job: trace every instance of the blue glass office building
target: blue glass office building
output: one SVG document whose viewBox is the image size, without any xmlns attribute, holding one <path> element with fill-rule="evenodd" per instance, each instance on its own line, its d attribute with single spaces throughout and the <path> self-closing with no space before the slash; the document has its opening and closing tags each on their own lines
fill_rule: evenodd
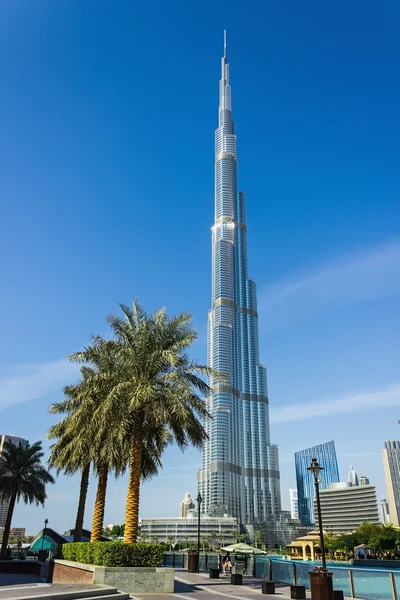
<svg viewBox="0 0 400 600">
<path fill-rule="evenodd" d="M 259 352 L 256 283 L 248 277 L 245 205 L 245 194 L 238 189 L 238 168 L 235 127 L 232 117 L 231 90 L 225 42 L 222 63 L 222 74 L 219 86 L 219 125 L 215 134 L 215 220 L 212 229 L 212 307 L 208 315 L 208 365 L 228 376 L 223 384 L 210 380 L 212 394 L 207 400 L 209 413 L 213 416 L 204 422 L 209 438 L 203 448 L 202 466 L 198 474 L 199 490 L 203 498 L 202 511 L 214 514 L 227 513 L 237 517 L 240 524 L 273 522 L 280 512 L 280 482 L 277 446 L 270 443 L 269 411 L 266 368 L 260 363 Z"/>
<path fill-rule="evenodd" d="M 339 472 L 334 441 L 330 441 L 295 453 L 295 464 L 298 495 L 298 507 L 299 519 L 302 525 L 306 526 L 310 526 L 314 524 L 314 506 L 313 502 L 315 493 L 314 480 L 311 474 L 306 468 L 310 466 L 312 458 L 316 458 L 318 462 L 323 468 L 320 474 L 320 489 L 326 489 L 329 483 L 339 482 Z"/>
</svg>

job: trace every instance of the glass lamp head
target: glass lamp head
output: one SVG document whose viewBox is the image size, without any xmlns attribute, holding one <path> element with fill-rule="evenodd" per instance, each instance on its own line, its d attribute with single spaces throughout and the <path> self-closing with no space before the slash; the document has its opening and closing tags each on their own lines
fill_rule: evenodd
<svg viewBox="0 0 400 600">
<path fill-rule="evenodd" d="M 313 477 L 317 479 L 319 476 L 320 471 L 323 470 L 323 467 L 319 465 L 319 464 L 316 458 L 312 458 L 312 460 L 311 465 L 306 469 L 312 472 Z"/>
</svg>

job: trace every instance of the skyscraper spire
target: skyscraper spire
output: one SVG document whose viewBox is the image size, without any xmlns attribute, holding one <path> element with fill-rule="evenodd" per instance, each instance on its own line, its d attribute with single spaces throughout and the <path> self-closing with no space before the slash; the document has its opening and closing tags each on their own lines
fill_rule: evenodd
<svg viewBox="0 0 400 600">
<path fill-rule="evenodd" d="M 219 88 L 219 125 L 215 133 L 215 220 L 212 229 L 212 307 L 208 315 L 208 365 L 227 376 L 227 382 L 209 381 L 213 394 L 207 399 L 208 411 L 213 416 L 204 423 L 209 439 L 204 443 L 202 468 L 198 475 L 199 490 L 204 500 L 202 507 L 204 512 L 216 514 L 228 513 L 238 518 L 239 525 L 256 524 L 259 529 L 265 531 L 280 513 L 280 491 L 278 449 L 270 440 L 266 369 L 259 361 L 257 299 L 255 282 L 247 276 L 247 234 L 245 214 L 245 197 L 238 187 L 235 125 L 232 119 L 231 91 L 227 58 L 226 35 L 224 31 L 224 51 Z"/>
</svg>

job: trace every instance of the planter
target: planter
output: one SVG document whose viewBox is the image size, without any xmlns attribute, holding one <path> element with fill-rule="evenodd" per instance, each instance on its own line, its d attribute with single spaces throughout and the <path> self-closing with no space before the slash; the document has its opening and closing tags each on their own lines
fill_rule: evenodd
<svg viewBox="0 0 400 600">
<path fill-rule="evenodd" d="M 262 593 L 265 594 L 275 594 L 275 582 L 273 581 L 263 581 L 262 584 Z"/>
<path fill-rule="evenodd" d="M 219 579 L 219 568 L 210 568 L 209 573 L 209 578 L 212 579 Z"/>
<path fill-rule="evenodd" d="M 62 560 L 57 560 L 51 561 L 48 581 L 54 583 L 91 583 L 104 585 L 119 589 L 119 590 L 132 595 L 137 594 L 160 594 L 169 593 L 173 594 L 174 590 L 174 579 L 175 571 L 173 568 L 153 567 L 103 567 Z"/>
<path fill-rule="evenodd" d="M 188 557 L 188 572 L 191 573 L 197 573 L 198 571 L 198 555 L 196 554 L 189 554 Z"/>
<path fill-rule="evenodd" d="M 290 589 L 291 591 L 291 597 L 290 595 L 291 600 L 306 600 L 306 590 L 305 586 L 296 586 L 292 585 Z"/>
<path fill-rule="evenodd" d="M 243 576 L 242 574 L 234 573 L 236 574 L 231 574 L 231 584 L 234 585 L 242 585 L 243 581 Z"/>
<path fill-rule="evenodd" d="M 310 583 L 311 593 L 313 600 L 333 600 L 332 572 L 324 571 L 321 570 L 317 571 L 310 572 Z"/>
</svg>

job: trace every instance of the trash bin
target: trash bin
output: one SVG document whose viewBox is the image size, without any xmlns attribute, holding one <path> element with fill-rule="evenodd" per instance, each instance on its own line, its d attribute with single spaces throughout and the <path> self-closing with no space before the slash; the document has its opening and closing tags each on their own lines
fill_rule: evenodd
<svg viewBox="0 0 400 600">
<path fill-rule="evenodd" d="M 189 554 L 188 559 L 188 572 L 191 573 L 197 573 L 198 569 L 198 555 L 195 553 L 191 554 Z"/>
<path fill-rule="evenodd" d="M 309 573 L 310 577 L 310 583 L 311 593 L 313 600 L 333 600 L 332 572 L 325 571 L 321 570 L 316 570 Z"/>
<path fill-rule="evenodd" d="M 210 567 L 209 572 L 209 576 L 211 579 L 215 579 L 219 578 L 219 568 L 214 568 Z"/>
<path fill-rule="evenodd" d="M 263 581 L 262 584 L 262 594 L 275 594 L 275 582 L 273 581 Z"/>
</svg>

